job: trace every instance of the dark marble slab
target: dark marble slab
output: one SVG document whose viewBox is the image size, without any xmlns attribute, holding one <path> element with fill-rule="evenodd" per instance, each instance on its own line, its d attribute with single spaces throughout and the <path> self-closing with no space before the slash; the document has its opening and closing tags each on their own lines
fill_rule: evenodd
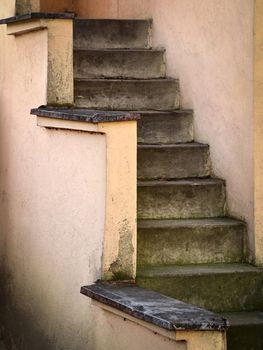
<svg viewBox="0 0 263 350">
<path fill-rule="evenodd" d="M 93 123 L 108 122 L 127 121 L 136 120 L 140 119 L 140 115 L 138 113 L 134 113 L 114 111 L 102 111 L 86 109 L 76 108 L 63 108 L 44 106 L 39 107 L 31 110 L 31 114 L 41 116 L 52 118 L 67 120 L 86 122 Z"/>
<path fill-rule="evenodd" d="M 24 14 L 6 18 L 0 20 L 0 24 L 7 24 L 12 23 L 29 20 L 34 19 L 74 19 L 76 14 L 68 12 L 62 13 L 49 13 L 35 12 L 31 12 L 33 13 Z"/>
<path fill-rule="evenodd" d="M 134 284 L 122 283 L 113 283 L 99 282 L 95 284 L 81 287 L 81 293 L 102 303 L 117 309 L 134 317 L 145 321 L 169 330 L 217 330 L 221 331 L 228 328 L 228 321 L 224 318 L 211 312 L 180 301 L 143 288 L 138 287 Z"/>
</svg>

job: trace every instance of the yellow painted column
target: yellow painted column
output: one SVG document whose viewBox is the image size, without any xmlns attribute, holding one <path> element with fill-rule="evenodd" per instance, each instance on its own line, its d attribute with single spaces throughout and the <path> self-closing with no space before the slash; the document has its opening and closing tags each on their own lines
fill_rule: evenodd
<svg viewBox="0 0 263 350">
<path fill-rule="evenodd" d="M 254 170 L 255 174 L 254 193 L 254 201 L 255 209 L 254 207 L 255 223 L 255 263 L 258 265 L 263 265 L 263 0 L 255 0 L 254 15 Z"/>
<path fill-rule="evenodd" d="M 131 279 L 135 278 L 136 272 L 136 245 L 137 239 L 136 212 L 137 190 L 137 121 L 122 121 L 124 122 L 104 123 L 100 123 L 97 130 L 107 134 L 107 171 L 106 212 L 103 255 L 103 270 L 102 274 L 104 279 Z"/>
<path fill-rule="evenodd" d="M 47 88 L 47 104 L 53 105 L 72 105 L 74 101 L 73 74 L 73 20 L 64 19 L 56 19 L 52 20 L 45 20 L 48 31 L 48 65 Z"/>
<path fill-rule="evenodd" d="M 176 340 L 179 341 L 186 341 L 187 345 L 187 350 L 227 350 L 226 339 L 226 332 L 224 331 L 176 331 Z"/>
</svg>

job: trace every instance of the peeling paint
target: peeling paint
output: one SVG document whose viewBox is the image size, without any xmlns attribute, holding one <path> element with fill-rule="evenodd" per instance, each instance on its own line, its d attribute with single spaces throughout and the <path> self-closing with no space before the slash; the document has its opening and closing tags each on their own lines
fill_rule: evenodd
<svg viewBox="0 0 263 350">
<path fill-rule="evenodd" d="M 110 265 L 109 271 L 111 274 L 113 280 L 123 280 L 132 279 L 133 273 L 133 259 L 134 247 L 132 241 L 132 230 L 128 220 L 124 219 L 122 223 L 118 226 L 120 227 L 119 232 L 119 247 L 118 256 L 116 260 Z"/>
</svg>

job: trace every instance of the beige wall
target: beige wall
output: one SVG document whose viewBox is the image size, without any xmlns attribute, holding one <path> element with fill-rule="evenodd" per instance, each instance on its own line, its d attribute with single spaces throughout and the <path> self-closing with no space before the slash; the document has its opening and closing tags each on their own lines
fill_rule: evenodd
<svg viewBox="0 0 263 350">
<path fill-rule="evenodd" d="M 155 46 L 164 46 L 167 51 L 167 71 L 169 76 L 180 78 L 182 97 L 182 107 L 187 108 L 193 108 L 195 113 L 195 134 L 198 141 L 210 143 L 212 162 L 215 175 L 226 179 L 227 187 L 227 202 L 230 215 L 237 216 L 246 219 L 249 224 L 250 238 L 250 250 L 254 251 L 253 222 L 253 10 L 254 0 L 161 0 L 100 0 L 78 1 L 78 14 L 83 17 L 142 18 L 153 17 L 153 40 Z"/>
<path fill-rule="evenodd" d="M 6 266 L 5 275 L 1 268 L 1 293 L 7 294 L 10 309 L 1 308 L 1 319 L 13 332 L 19 349 L 39 349 L 68 348 L 86 349 L 91 348 L 96 334 L 96 328 L 91 328 L 95 315 L 89 307 L 88 298 L 83 298 L 79 292 L 81 285 L 92 282 L 100 277 L 102 245 L 104 231 L 106 155 L 105 136 L 74 131 L 50 130 L 36 126 L 36 117 L 30 116 L 29 109 L 45 103 L 45 92 L 47 69 L 47 30 L 41 31 L 16 38 L 5 36 L 5 28 L 1 26 L 1 47 L 6 47 L 1 52 L 1 78 L 0 99 L 1 199 L 0 215 L 1 227 L 1 240 Z"/>
<path fill-rule="evenodd" d="M 3 324 L 12 331 L 18 349 L 92 349 L 96 338 L 101 332 L 96 318 L 100 316 L 90 306 L 89 300 L 78 293 L 81 285 L 90 283 L 100 277 L 102 246 L 104 227 L 106 147 L 104 135 L 73 131 L 49 130 L 36 126 L 36 117 L 30 116 L 29 109 L 45 103 L 46 93 L 47 59 L 47 30 L 16 37 L 5 35 L 6 26 L 0 26 L 0 35 L 0 187 L 1 257 L 5 258 L 6 270 L 1 263 L 0 281 L 1 309 L 1 331 Z"/>
</svg>

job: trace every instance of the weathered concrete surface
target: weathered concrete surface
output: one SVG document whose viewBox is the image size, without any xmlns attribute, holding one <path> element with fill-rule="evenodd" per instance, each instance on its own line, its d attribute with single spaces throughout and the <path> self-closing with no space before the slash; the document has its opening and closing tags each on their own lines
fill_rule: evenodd
<svg viewBox="0 0 263 350">
<path fill-rule="evenodd" d="M 222 314 L 229 320 L 230 326 L 227 332 L 227 350 L 246 350 L 250 349 L 257 350 L 263 350 L 263 335 L 262 337 L 263 329 L 263 312 L 237 312 L 235 313 L 228 313 Z"/>
<path fill-rule="evenodd" d="M 104 48 L 104 49 L 111 48 L 117 49 L 118 48 L 151 48 L 151 32 L 152 20 L 93 20 L 79 19 L 74 22 L 74 48 L 87 48 L 91 49 Z"/>
<path fill-rule="evenodd" d="M 165 75 L 165 71 L 164 50 L 160 49 L 150 50 L 132 50 L 116 49 L 112 50 L 108 49 L 95 50 L 81 49 L 74 49 L 74 76 L 77 78 L 125 78 L 146 79 L 163 78 Z"/>
<path fill-rule="evenodd" d="M 161 144 L 178 143 L 189 142 L 193 141 L 193 112 L 185 110 L 177 110 L 179 111 L 167 112 L 158 112 L 154 111 L 144 112 L 140 113 L 142 119 L 137 123 L 138 127 L 138 142 L 140 143 Z"/>
<path fill-rule="evenodd" d="M 138 220 L 138 258 L 137 256 L 138 265 L 152 265 L 175 264 L 192 264 L 230 262 L 240 262 L 244 260 L 244 243 L 246 235 L 246 225 L 239 221 L 226 218 L 213 219 L 177 220 Z"/>
<path fill-rule="evenodd" d="M 44 106 L 40 106 L 39 108 L 35 108 L 31 109 L 31 114 L 44 117 L 63 120 L 83 122 L 95 124 L 106 122 L 112 122 L 129 121 L 141 119 L 138 113 L 120 112 L 104 111 L 92 110 L 73 108 L 67 108 Z"/>
<path fill-rule="evenodd" d="M 138 181 L 138 218 L 158 219 L 187 218 L 198 218 L 224 216 L 225 196 L 225 190 L 224 181 L 217 179 L 187 179 L 189 180 L 166 181 L 161 180 L 149 181 Z"/>
<path fill-rule="evenodd" d="M 81 293 L 90 297 L 100 302 L 113 307 L 135 317 L 171 331 L 176 330 L 187 330 L 191 331 L 204 330 L 223 330 L 227 328 L 227 322 L 224 318 L 214 314 L 211 312 L 182 302 L 149 290 L 141 288 L 133 284 L 117 283 L 99 283 L 88 286 L 81 287 Z"/>
<path fill-rule="evenodd" d="M 175 79 L 163 79 L 141 80 L 125 80 L 103 79 L 75 79 L 74 90 L 75 88 L 75 102 L 78 107 L 92 108 L 97 109 L 120 110 L 146 110 L 150 109 L 163 110 L 171 110 L 179 108 L 179 81 Z"/>
<path fill-rule="evenodd" d="M 246 264 L 216 264 L 208 265 L 203 264 L 199 265 L 194 265 L 154 267 L 142 268 L 138 270 L 137 279 L 138 286 L 151 289 L 178 299 L 216 312 L 250 310 L 260 310 L 263 306 L 263 270 Z"/>
<path fill-rule="evenodd" d="M 202 177 L 206 177 L 210 175 L 211 167 L 209 155 L 209 146 L 207 145 L 195 143 L 186 143 L 184 144 L 151 145 L 138 145 L 138 160 L 137 164 L 138 172 L 138 179 L 170 179 L 181 178 Z"/>
</svg>

